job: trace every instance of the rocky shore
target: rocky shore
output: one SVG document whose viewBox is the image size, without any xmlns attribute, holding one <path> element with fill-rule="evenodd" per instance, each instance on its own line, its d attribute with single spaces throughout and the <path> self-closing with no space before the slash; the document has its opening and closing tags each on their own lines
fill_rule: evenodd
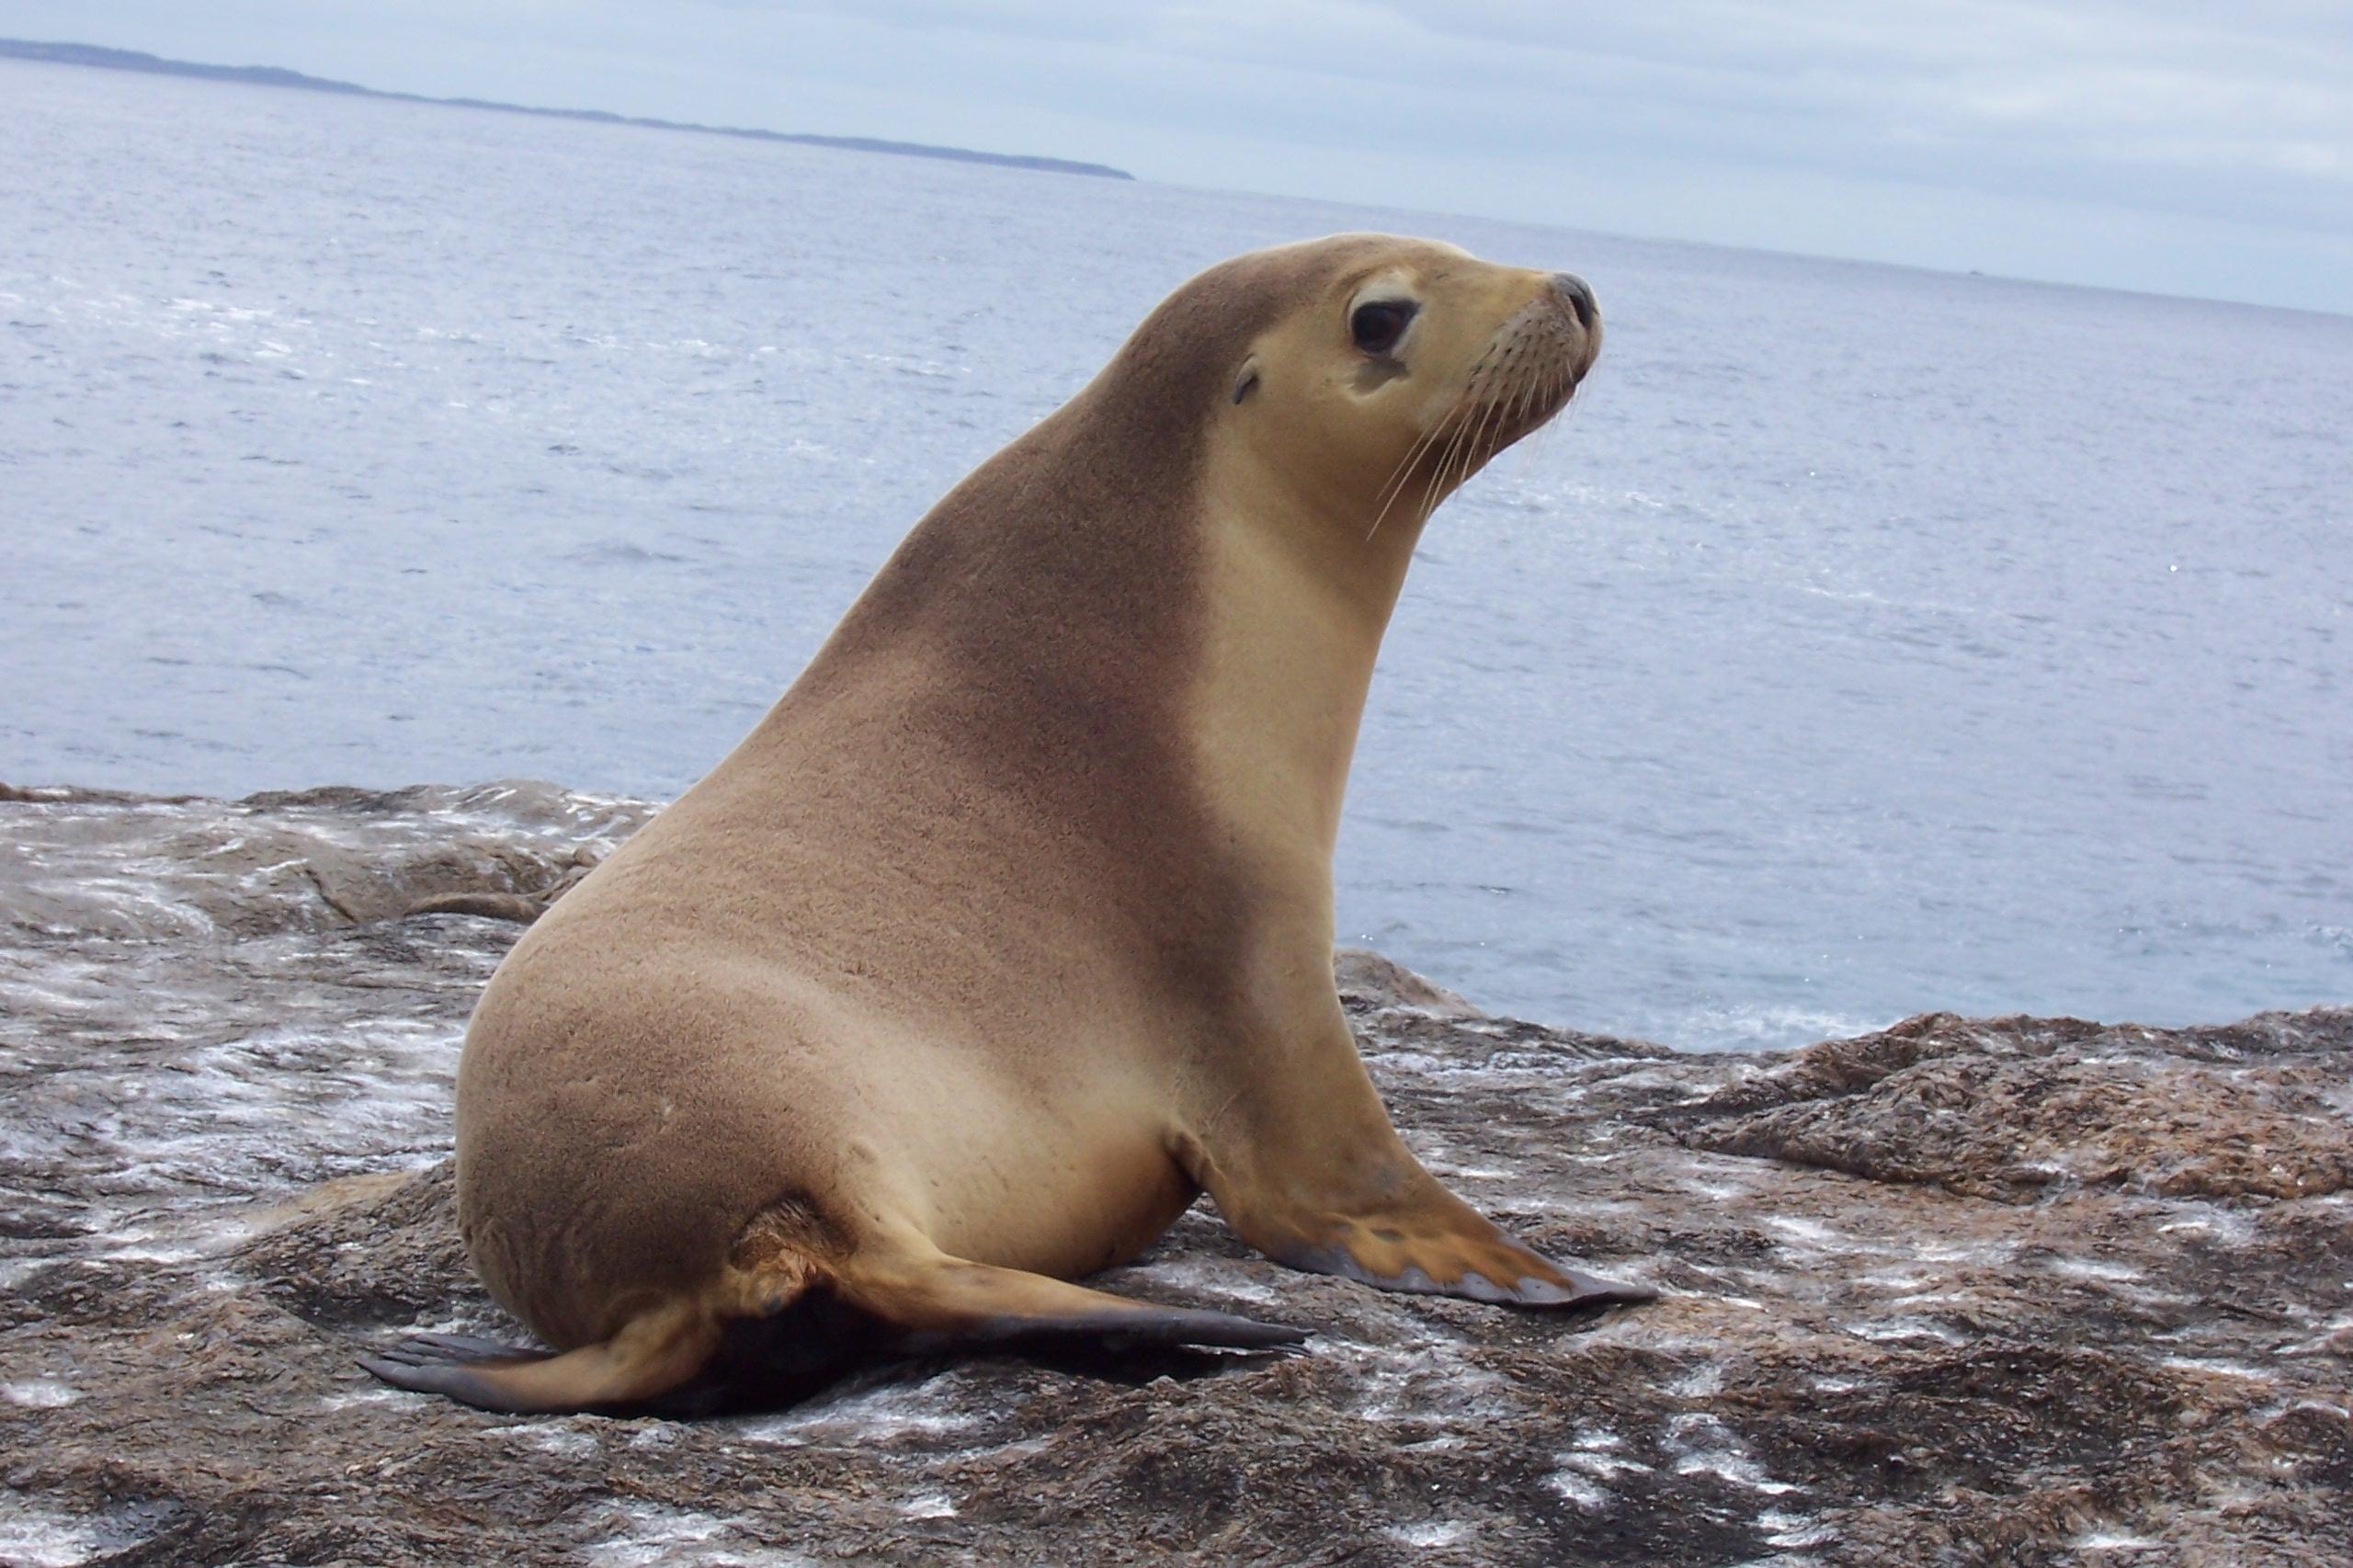
<svg viewBox="0 0 2353 1568">
<path fill-rule="evenodd" d="M 1926 1014 L 1873 1035 L 1771 1055 L 1697 1055 L 1491 1017 L 1369 953 L 1337 960 L 1363 1049 L 1408 1138 L 1436 1171 L 1538 1244 L 1662 1289 L 1657 1304 L 1574 1319 L 1392 1294 L 1289 1272 L 1246 1252 L 1202 1209 L 1109 1288 L 1313 1326 L 1303 1354 L 1086 1364 L 1007 1357 L 886 1367 L 798 1408 L 704 1421 L 494 1417 L 375 1386 L 352 1362 L 367 1342 L 414 1327 L 518 1335 L 471 1279 L 449 1219 L 449 1106 L 456 1049 L 472 999 L 525 920 L 648 814 L 645 805 L 517 785 L 181 800 L 0 788 L 0 1563 L 1265 1562 L 1269 1563 L 2346 1563 L 2353 1538 L 2353 1008 L 2320 1008 L 2191 1029 Z"/>
</svg>

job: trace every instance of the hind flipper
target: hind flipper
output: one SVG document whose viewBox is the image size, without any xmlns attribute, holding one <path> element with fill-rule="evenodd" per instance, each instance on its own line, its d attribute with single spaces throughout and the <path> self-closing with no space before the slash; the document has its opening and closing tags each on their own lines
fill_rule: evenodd
<svg viewBox="0 0 2353 1568">
<path fill-rule="evenodd" d="M 516 1408 L 510 1396 L 504 1392 L 507 1372 L 552 1361 L 551 1355 L 461 1336 L 419 1334 L 357 1358 L 359 1367 L 382 1381 L 410 1392 L 438 1393 L 479 1408 L 510 1411 Z"/>
<path fill-rule="evenodd" d="M 901 1331 L 910 1347 L 926 1348 L 956 1343 L 1081 1338 L 1121 1344 L 1254 1349 L 1295 1346 L 1308 1338 L 1307 1331 L 1212 1311 L 1177 1308 L 1113 1295 L 1038 1274 L 983 1265 L 936 1254 L 846 1268 L 836 1286 L 845 1301 Z"/>
<path fill-rule="evenodd" d="M 507 1414 L 563 1413 L 607 1409 L 642 1403 L 678 1389 L 702 1369 L 720 1342 L 718 1322 L 694 1306 L 681 1306 L 650 1312 L 632 1321 L 610 1339 L 558 1355 L 521 1350 L 467 1336 L 421 1335 L 358 1359 L 362 1368 L 391 1385 L 416 1392 L 438 1393 L 478 1408 Z"/>
</svg>

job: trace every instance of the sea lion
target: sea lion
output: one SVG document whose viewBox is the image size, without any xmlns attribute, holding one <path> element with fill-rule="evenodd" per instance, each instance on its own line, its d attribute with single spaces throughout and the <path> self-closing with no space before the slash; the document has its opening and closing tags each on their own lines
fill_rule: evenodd
<svg viewBox="0 0 2353 1568">
<path fill-rule="evenodd" d="M 1090 384 L 963 480 L 921 520 L 753 734 L 547 912 L 499 966 L 471 1022 L 457 1080 L 458 1198 L 464 1241 L 491 1292 L 560 1353 L 546 1357 L 427 1336 L 367 1360 L 387 1381 L 506 1412 L 620 1407 L 778 1366 L 817 1368 L 844 1347 L 1056 1336 L 1246 1349 L 1299 1342 L 1302 1329 L 1128 1300 L 1067 1281 L 1136 1256 L 1204 1190 L 1244 1239 L 1284 1264 L 1385 1287 L 1546 1307 L 1643 1301 L 1653 1291 L 1583 1275 L 1521 1246 L 1444 1188 L 1402 1144 L 1359 1059 L 1334 988 L 1332 856 L 1346 777 L 1379 642 L 1428 512 L 1469 473 L 1563 407 L 1600 343 L 1592 291 L 1572 276 L 1488 265 L 1449 244 L 1358 233 L 1253 253 L 1209 268 L 1160 303 Z"/>
</svg>

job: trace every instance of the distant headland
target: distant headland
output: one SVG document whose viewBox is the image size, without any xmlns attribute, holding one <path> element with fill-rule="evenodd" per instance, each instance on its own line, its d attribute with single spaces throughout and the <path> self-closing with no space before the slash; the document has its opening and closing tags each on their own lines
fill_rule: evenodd
<svg viewBox="0 0 2353 1568">
<path fill-rule="evenodd" d="M 81 44 L 0 39 L 0 57 L 207 79 L 455 107 L 864 152 L 914 156 L 1040 171 L 1130 180 L 1133 175 L 1108 165 L 1049 157 L 990 153 L 953 147 L 860 137 L 844 137 L 684 122 L 588 109 L 551 108 L 464 97 L 440 97 L 377 89 L 269 66 L 228 66 L 165 59 L 142 52 Z"/>
</svg>

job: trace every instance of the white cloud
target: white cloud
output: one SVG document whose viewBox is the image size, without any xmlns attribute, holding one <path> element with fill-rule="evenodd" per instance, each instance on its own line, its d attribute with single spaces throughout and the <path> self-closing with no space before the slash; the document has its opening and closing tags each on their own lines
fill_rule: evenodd
<svg viewBox="0 0 2353 1568">
<path fill-rule="evenodd" d="M 100 11 L 62 0 L 17 0 L 8 30 L 300 68 L 384 85 L 790 129 L 935 140 L 1120 163 L 1153 177 L 1709 239 L 2353 308 L 2353 6 L 2262 0 L 2223 6 L 2177 0 L 1654 1 L 1609 7 L 1482 0 L 425 0 L 392 10 L 355 0 L 223 0 L 194 15 L 173 0 L 127 0 Z"/>
</svg>

